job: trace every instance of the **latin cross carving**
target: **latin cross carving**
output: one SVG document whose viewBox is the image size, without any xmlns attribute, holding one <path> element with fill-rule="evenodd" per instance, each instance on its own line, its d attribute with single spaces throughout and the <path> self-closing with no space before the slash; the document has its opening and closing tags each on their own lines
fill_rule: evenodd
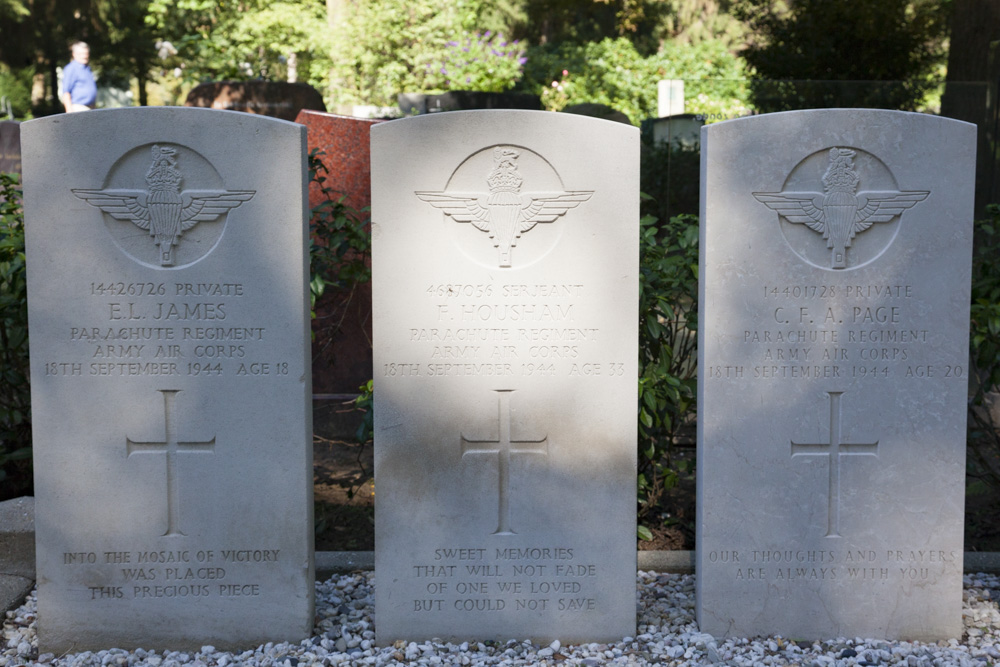
<svg viewBox="0 0 1000 667">
<path fill-rule="evenodd" d="M 175 418 L 174 401 L 179 390 L 158 390 L 163 395 L 164 407 L 165 436 L 163 441 L 134 441 L 126 436 L 127 457 L 140 453 L 165 453 L 167 488 L 167 529 L 163 536 L 184 535 L 179 526 L 179 502 L 178 477 L 176 457 L 180 454 L 214 452 L 215 440 L 214 435 L 210 440 L 202 441 L 178 440 Z"/>
<path fill-rule="evenodd" d="M 806 455 L 829 457 L 828 520 L 826 537 L 839 537 L 840 469 L 840 457 L 847 455 L 864 455 L 877 456 L 878 442 L 861 444 L 843 442 L 841 431 L 841 411 L 840 398 L 844 392 L 827 392 L 830 399 L 830 437 L 827 443 L 801 443 L 791 442 L 791 457 Z"/>
<path fill-rule="evenodd" d="M 509 469 L 512 456 L 533 454 L 547 456 L 548 452 L 547 436 L 537 440 L 512 440 L 510 412 L 510 400 L 513 390 L 496 390 L 498 397 L 498 435 L 497 439 L 471 440 L 461 434 L 461 450 L 463 459 L 467 454 L 485 454 L 496 455 L 498 460 L 498 525 L 494 535 L 512 535 L 517 533 L 510 526 L 509 495 Z"/>
</svg>

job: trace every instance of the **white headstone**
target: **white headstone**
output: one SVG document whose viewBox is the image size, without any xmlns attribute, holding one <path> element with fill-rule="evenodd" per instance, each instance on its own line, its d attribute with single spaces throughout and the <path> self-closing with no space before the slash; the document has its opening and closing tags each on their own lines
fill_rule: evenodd
<svg viewBox="0 0 1000 667">
<path fill-rule="evenodd" d="M 661 80 L 657 82 L 658 104 L 658 116 L 662 118 L 677 115 L 685 114 L 685 103 L 684 80 Z"/>
<path fill-rule="evenodd" d="M 702 246 L 699 359 L 697 616 L 702 630 L 718 636 L 853 637 L 934 640 L 962 635 L 962 571 L 970 272 L 976 127 L 928 115 L 876 110 L 813 110 L 758 116 L 708 126 L 702 133 Z"/>
<path fill-rule="evenodd" d="M 265 641 L 297 641 L 310 634 L 313 618 L 311 422 L 305 199 L 305 128 L 288 122 L 232 112 L 176 108 L 144 108 L 68 114 L 22 124 L 27 249 L 38 573 L 38 631 L 40 651 L 55 653 L 113 647 L 150 649 L 253 646 Z"/>
<path fill-rule="evenodd" d="M 372 127 L 376 526 L 376 632 L 379 643 L 416 638 L 591 641 L 618 639 L 635 631 L 635 504 L 637 387 L 638 131 L 625 125 L 583 117 L 536 112 L 495 110 L 435 114 Z"/>
</svg>

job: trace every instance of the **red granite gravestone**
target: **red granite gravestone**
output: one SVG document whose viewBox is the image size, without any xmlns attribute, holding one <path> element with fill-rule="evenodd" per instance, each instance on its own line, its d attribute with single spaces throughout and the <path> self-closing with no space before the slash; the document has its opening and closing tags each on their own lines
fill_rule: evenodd
<svg viewBox="0 0 1000 667">
<path fill-rule="evenodd" d="M 328 290 L 316 304 L 316 318 L 313 322 L 313 393 L 357 393 L 358 387 L 372 378 L 371 317 L 371 283 L 363 283 L 352 290 Z M 295 120 L 307 127 L 308 151 L 321 150 L 320 158 L 327 170 L 324 186 L 332 190 L 336 197 L 343 195 L 345 204 L 352 209 L 359 210 L 370 206 L 370 127 L 382 121 L 348 117 L 302 109 Z M 326 197 L 319 184 L 310 183 L 310 207 L 317 207 Z"/>
<path fill-rule="evenodd" d="M 294 121 L 307 126 L 308 151 L 318 150 L 325 154 L 320 157 L 328 170 L 326 186 L 346 196 L 344 203 L 355 210 L 370 206 L 370 158 L 369 135 L 371 126 L 383 120 L 362 119 L 303 109 Z M 310 186 L 310 206 L 316 206 L 322 196 L 318 185 L 313 182 Z"/>
<path fill-rule="evenodd" d="M 185 102 L 185 106 L 230 110 L 263 115 L 293 121 L 302 109 L 314 109 L 324 111 L 326 108 L 321 95 L 315 88 L 303 83 L 272 82 L 262 81 L 225 81 L 200 84 L 190 91 Z"/>
</svg>

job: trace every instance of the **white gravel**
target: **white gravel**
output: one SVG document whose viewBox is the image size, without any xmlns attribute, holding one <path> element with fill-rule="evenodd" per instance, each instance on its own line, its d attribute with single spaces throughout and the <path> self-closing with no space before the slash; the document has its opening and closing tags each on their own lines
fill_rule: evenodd
<svg viewBox="0 0 1000 667">
<path fill-rule="evenodd" d="M 0 656 L 0 667 L 28 665 L 123 667 L 127 666 L 174 667 L 181 665 L 231 667 L 306 667 L 312 665 L 545 665 L 580 665 L 590 667 L 618 665 L 798 665 L 804 667 L 864 665 L 904 665 L 908 667 L 979 666 L 1000 664 L 1000 576 L 985 574 L 966 575 L 963 611 L 965 631 L 962 639 L 936 643 L 896 642 L 856 638 L 838 638 L 816 643 L 790 642 L 779 637 L 717 641 L 699 631 L 694 621 L 694 576 L 637 572 L 638 635 L 614 644 L 563 645 L 557 641 L 542 647 L 527 641 L 449 644 L 438 641 L 402 642 L 381 649 L 374 645 L 373 606 L 374 576 L 370 571 L 341 575 L 316 585 L 317 623 L 312 637 L 300 643 L 269 643 L 241 653 L 225 653 L 208 646 L 189 652 L 124 651 L 119 649 L 66 655 L 38 654 L 35 635 L 35 598 L 33 593 L 22 607 L 7 613 Z"/>
</svg>

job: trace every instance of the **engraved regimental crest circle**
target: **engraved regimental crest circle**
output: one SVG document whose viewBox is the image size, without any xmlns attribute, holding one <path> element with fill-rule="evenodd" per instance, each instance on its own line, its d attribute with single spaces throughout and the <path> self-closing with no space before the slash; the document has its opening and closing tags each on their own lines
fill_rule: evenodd
<svg viewBox="0 0 1000 667">
<path fill-rule="evenodd" d="M 478 151 L 462 162 L 449 179 L 443 191 L 416 191 L 415 196 L 445 213 L 446 232 L 463 253 L 481 265 L 500 268 L 523 267 L 538 261 L 555 246 L 562 232 L 561 224 L 573 224 L 571 211 L 590 199 L 595 191 L 568 191 L 553 166 L 542 156 L 527 148 L 511 145 L 493 145 Z M 527 241 L 520 238 L 530 232 Z"/>
<path fill-rule="evenodd" d="M 878 157 L 857 147 L 833 146 L 809 155 L 791 171 L 780 192 L 755 192 L 752 196 L 776 212 L 784 240 L 799 257 L 811 265 L 828 270 L 841 270 L 858 268 L 875 260 L 890 246 L 905 222 L 906 212 L 927 198 L 929 190 L 901 190 L 890 170 Z"/>
<path fill-rule="evenodd" d="M 221 240 L 229 212 L 253 198 L 255 190 L 227 190 L 221 177 L 209 161 L 194 150 L 177 144 L 157 143 L 138 147 L 125 154 L 113 165 L 100 190 L 72 189 L 73 194 L 103 212 L 105 227 L 118 248 L 135 261 L 154 268 L 183 268 L 208 255 Z"/>
</svg>

